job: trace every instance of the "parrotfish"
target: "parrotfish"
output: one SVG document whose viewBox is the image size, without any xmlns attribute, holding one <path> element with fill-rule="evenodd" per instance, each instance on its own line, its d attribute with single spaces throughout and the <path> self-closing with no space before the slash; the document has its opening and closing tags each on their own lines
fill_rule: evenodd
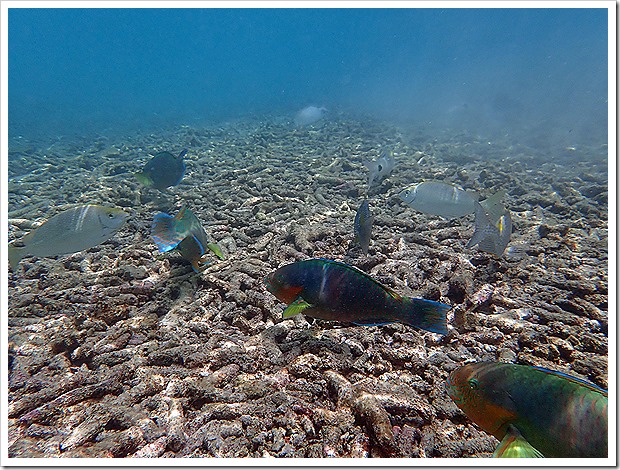
<svg viewBox="0 0 620 470">
<path fill-rule="evenodd" d="M 206 259 L 206 251 L 210 249 L 219 259 L 224 259 L 223 253 L 218 245 L 209 241 L 209 238 L 200 222 L 191 210 L 183 207 L 175 217 L 160 212 L 154 216 L 151 232 L 160 252 L 167 252 L 174 249 L 178 250 L 183 258 L 190 262 L 195 272 L 202 272 L 209 263 Z"/>
<path fill-rule="evenodd" d="M 376 183 L 377 185 L 381 183 L 381 181 L 390 175 L 395 166 L 395 162 L 394 155 L 392 151 L 383 150 L 380 156 L 377 160 L 363 162 L 364 164 L 370 171 L 368 179 L 368 190 Z"/>
<path fill-rule="evenodd" d="M 367 255 L 370 242 L 372 225 L 373 219 L 369 209 L 369 204 L 366 198 L 359 207 L 354 220 L 354 230 L 355 242 L 359 244 L 364 254 Z"/>
<path fill-rule="evenodd" d="M 471 247 L 478 244 L 480 250 L 494 254 L 498 257 L 502 255 L 508 244 L 511 238 L 512 230 L 512 219 L 509 211 L 502 206 L 494 205 L 490 211 L 485 209 L 481 204 L 476 203 L 475 220 L 475 226 L 473 235 L 466 246 Z"/>
<path fill-rule="evenodd" d="M 14 268 L 23 257 L 30 255 L 45 257 L 74 253 L 93 247 L 111 238 L 121 227 L 129 215 L 121 209 L 97 205 L 81 205 L 56 214 L 34 230 L 24 236 L 22 240 L 24 247 L 19 247 L 9 243 L 8 250 L 9 264 Z"/>
<path fill-rule="evenodd" d="M 451 307 L 445 304 L 424 299 L 404 297 L 383 285 L 361 270 L 340 262 L 322 259 L 310 259 L 283 266 L 268 275 L 265 281 L 268 291 L 275 295 L 280 301 L 289 304 L 282 314 L 283 319 L 302 313 L 315 318 L 353 323 L 359 325 L 380 325 L 395 322 L 400 322 L 421 329 L 441 334 L 447 334 L 447 312 Z"/>
<path fill-rule="evenodd" d="M 531 366 L 491 362 L 470 363 L 453 371 L 447 382 L 447 393 L 472 421 L 501 441 L 494 454 L 495 457 L 597 457 L 604 458 L 608 456 L 608 402 L 607 391 L 584 380 L 559 372 Z"/>
<path fill-rule="evenodd" d="M 183 149 L 177 157 L 166 151 L 156 154 L 145 166 L 142 172 L 136 173 L 135 176 L 141 184 L 162 190 L 179 184 L 183 178 L 186 167 L 183 157 L 187 154 L 187 149 Z"/>
<path fill-rule="evenodd" d="M 322 119 L 328 111 L 325 107 L 307 106 L 298 112 L 295 117 L 294 121 L 297 126 L 304 126 L 312 124 Z"/>
</svg>

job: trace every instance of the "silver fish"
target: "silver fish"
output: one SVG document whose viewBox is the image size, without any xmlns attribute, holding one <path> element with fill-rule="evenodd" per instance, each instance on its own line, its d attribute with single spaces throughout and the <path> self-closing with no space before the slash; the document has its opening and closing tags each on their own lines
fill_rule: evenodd
<svg viewBox="0 0 620 470">
<path fill-rule="evenodd" d="M 381 155 L 377 160 L 363 162 L 364 164 L 370 171 L 368 179 L 368 188 L 370 189 L 376 181 L 377 186 L 381 181 L 390 175 L 395 165 L 395 161 L 393 152 L 384 150 Z"/>
<path fill-rule="evenodd" d="M 406 188 L 399 193 L 399 197 L 412 208 L 421 212 L 434 215 L 438 215 L 449 219 L 463 216 L 474 212 L 478 201 L 478 194 L 473 191 L 466 191 L 453 185 L 441 182 L 434 182 L 423 182 Z"/>
<path fill-rule="evenodd" d="M 42 257 L 48 257 L 78 252 L 95 246 L 111 238 L 121 227 L 129 215 L 121 209 L 91 204 L 78 206 L 55 215 L 36 229 L 24 236 L 22 240 L 24 247 L 19 247 L 9 243 L 8 250 L 9 264 L 14 268 L 22 258 L 31 255 Z"/>
<path fill-rule="evenodd" d="M 476 205 L 474 234 L 467 244 L 468 248 L 477 244 L 480 250 L 494 254 L 498 257 L 502 255 L 511 238 L 512 230 L 512 222 L 510 212 L 504 208 L 500 216 L 496 217 L 499 209 L 495 206 L 495 214 L 486 210 L 481 204 L 477 203 Z"/>
</svg>

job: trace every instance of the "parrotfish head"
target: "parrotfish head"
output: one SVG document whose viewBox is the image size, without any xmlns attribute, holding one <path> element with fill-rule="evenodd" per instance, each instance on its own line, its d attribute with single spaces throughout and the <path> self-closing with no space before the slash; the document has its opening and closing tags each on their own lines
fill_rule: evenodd
<svg viewBox="0 0 620 470">
<path fill-rule="evenodd" d="M 285 274 L 279 269 L 269 274 L 265 279 L 267 290 L 277 297 L 281 301 L 288 304 L 296 300 L 303 289 L 301 286 L 291 284 Z"/>
<path fill-rule="evenodd" d="M 510 396 L 504 388 L 504 382 L 501 378 L 501 372 L 496 366 L 503 364 L 484 363 L 471 363 L 454 370 L 450 375 L 446 383 L 447 393 L 461 410 L 473 421 L 486 431 L 500 439 L 504 436 L 508 426 L 517 416 L 510 402 Z"/>
</svg>

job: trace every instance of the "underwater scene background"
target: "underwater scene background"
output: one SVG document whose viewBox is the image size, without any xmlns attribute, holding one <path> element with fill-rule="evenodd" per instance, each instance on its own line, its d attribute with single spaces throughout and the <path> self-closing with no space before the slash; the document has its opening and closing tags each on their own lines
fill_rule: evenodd
<svg viewBox="0 0 620 470">
<path fill-rule="evenodd" d="M 449 374 L 468 362 L 496 361 L 544 367 L 608 388 L 608 60 L 607 9 L 293 8 L 91 9 L 9 8 L 8 236 L 15 248 L 33 243 L 25 234 L 38 230 L 40 245 L 8 268 L 9 457 L 490 457 L 499 442 L 465 415 L 445 391 Z M 399 322 L 376 326 L 313 318 L 304 314 L 283 318 L 285 307 L 264 282 L 280 266 L 311 258 L 338 260 L 359 269 L 401 296 L 423 298 L 450 306 L 445 336 Z M 510 228 L 491 217 L 489 237 L 508 236 L 508 244 L 495 252 L 468 242 L 480 227 L 477 213 L 451 218 L 419 210 L 402 199 L 404 189 L 429 181 L 439 181 L 483 201 L 499 193 Z M 129 215 L 119 231 L 96 235 L 97 245 L 61 256 L 47 219 L 86 203 L 119 208 Z M 183 250 L 170 227 L 154 227 L 189 209 L 204 231 L 192 228 Z M 370 244 L 360 247 L 358 221 L 369 223 Z M 53 227 L 71 240 L 77 229 Z M 370 213 L 357 211 L 365 199 Z"/>
</svg>

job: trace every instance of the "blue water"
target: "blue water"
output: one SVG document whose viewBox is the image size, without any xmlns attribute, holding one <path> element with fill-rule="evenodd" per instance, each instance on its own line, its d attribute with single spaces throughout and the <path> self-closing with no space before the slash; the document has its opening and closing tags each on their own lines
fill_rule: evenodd
<svg viewBox="0 0 620 470">
<path fill-rule="evenodd" d="M 396 122 L 465 129 L 485 135 L 539 136 L 562 145 L 599 145 L 607 141 L 607 9 L 34 9 L 9 9 L 9 123 L 11 135 L 73 135 L 153 126 L 213 122 L 250 115 L 290 115 L 310 103 L 340 112 L 365 114 Z"/>
</svg>

